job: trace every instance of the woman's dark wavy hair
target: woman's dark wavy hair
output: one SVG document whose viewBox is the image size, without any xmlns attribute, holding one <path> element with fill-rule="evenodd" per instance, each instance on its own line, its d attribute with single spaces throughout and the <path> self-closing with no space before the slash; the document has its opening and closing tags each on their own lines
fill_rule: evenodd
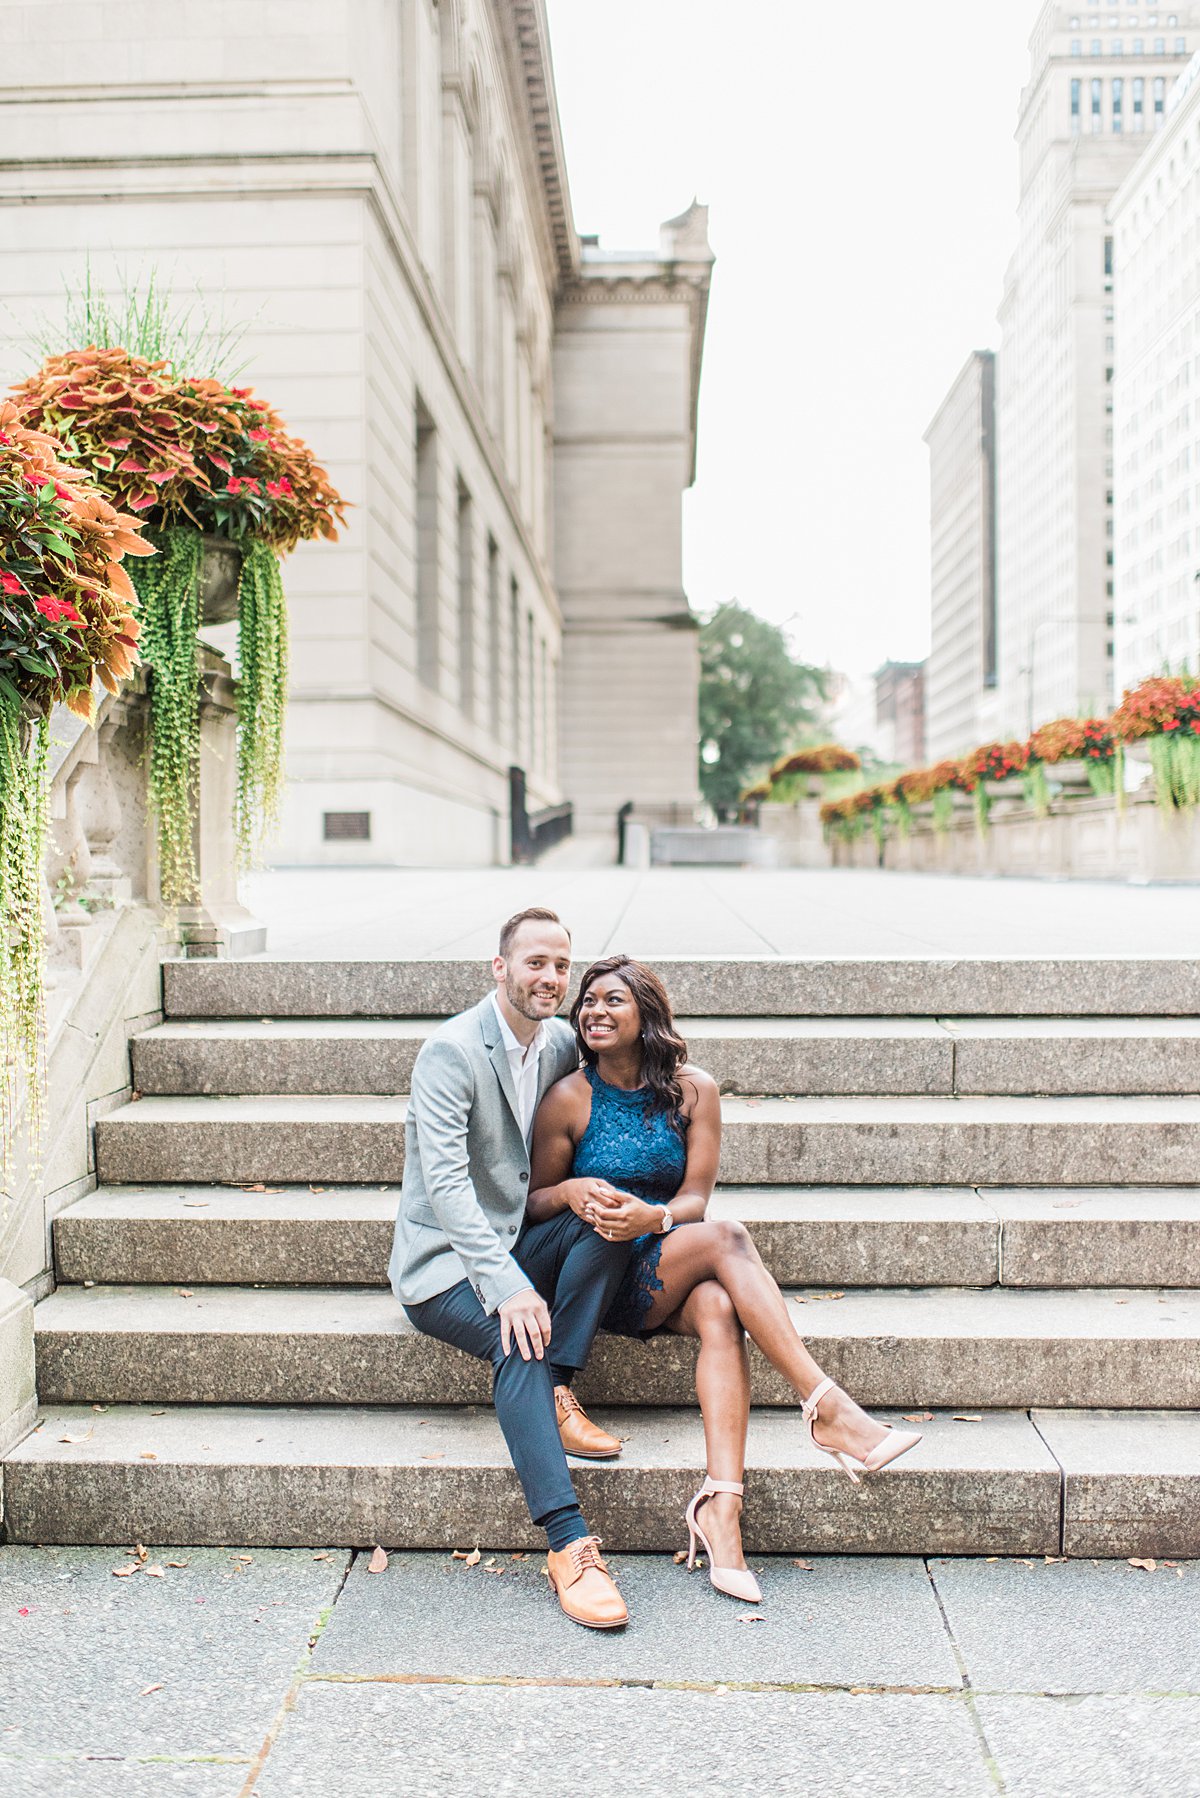
<svg viewBox="0 0 1200 1798">
<path fill-rule="evenodd" d="M 626 955 L 618 954 L 596 961 L 584 974 L 568 1019 L 575 1031 L 581 1057 L 587 1065 L 594 1067 L 599 1057 L 586 1045 L 579 1027 L 579 1018 L 584 996 L 595 981 L 613 977 L 625 984 L 639 1008 L 642 1027 L 643 1079 L 651 1094 L 649 1112 L 662 1111 L 682 1136 L 685 1124 L 682 1114 L 684 1100 L 679 1071 L 688 1058 L 687 1044 L 677 1032 L 668 994 L 661 980 L 649 967 Z"/>
</svg>

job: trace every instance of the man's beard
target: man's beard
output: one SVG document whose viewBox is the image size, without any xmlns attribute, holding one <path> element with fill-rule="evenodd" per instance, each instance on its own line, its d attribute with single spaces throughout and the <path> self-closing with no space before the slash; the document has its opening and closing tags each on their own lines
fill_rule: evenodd
<svg viewBox="0 0 1200 1798">
<path fill-rule="evenodd" d="M 505 977 L 505 993 L 509 1003 L 518 1014 L 534 1022 L 541 1022 L 545 1014 L 537 1008 L 534 998 L 535 987 L 522 987 L 510 976 Z"/>
</svg>

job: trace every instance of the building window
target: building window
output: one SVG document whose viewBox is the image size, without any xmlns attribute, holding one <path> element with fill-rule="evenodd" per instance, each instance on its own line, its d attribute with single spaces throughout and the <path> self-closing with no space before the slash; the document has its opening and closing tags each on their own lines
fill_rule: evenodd
<svg viewBox="0 0 1200 1798">
<path fill-rule="evenodd" d="M 1102 132 L 1102 80 L 1097 77 L 1091 81 L 1091 130 L 1094 135 Z"/>
<path fill-rule="evenodd" d="M 475 715 L 475 652 L 474 553 L 474 512 L 470 493 L 460 476 L 457 486 L 457 554 L 460 708 L 464 717 L 471 718 Z"/>
<path fill-rule="evenodd" d="M 1160 129 L 1164 121 L 1165 99 L 1165 77 L 1156 77 L 1154 81 L 1153 92 L 1154 114 L 1154 130 Z"/>
<path fill-rule="evenodd" d="M 1101 40 L 1097 39 L 1090 40 L 1090 54 L 1094 57 L 1099 57 L 1102 53 L 1102 45 Z"/>
<path fill-rule="evenodd" d="M 1144 54 L 1144 39 L 1140 38 L 1133 39 L 1132 52 L 1134 56 L 1140 56 Z"/>
<path fill-rule="evenodd" d="M 1114 241 L 1111 235 L 1104 238 L 1104 274 L 1107 279 L 1111 279 L 1113 272 L 1113 247 Z"/>
<path fill-rule="evenodd" d="M 1078 15 L 1070 16 L 1070 29 L 1075 30 L 1079 28 L 1080 24 L 1080 18 Z"/>
<path fill-rule="evenodd" d="M 1153 51 L 1155 55 L 1161 55 L 1165 54 L 1165 38 L 1158 37 L 1153 40 Z"/>
<path fill-rule="evenodd" d="M 1145 80 L 1141 77 L 1134 77 L 1132 83 L 1133 109 L 1133 127 L 1135 134 L 1144 132 L 1144 98 Z"/>
<path fill-rule="evenodd" d="M 1186 39 L 1183 37 L 1176 37 L 1174 45 L 1176 54 L 1182 54 L 1186 53 Z"/>
<path fill-rule="evenodd" d="M 1081 80 L 1077 78 L 1071 80 L 1071 130 L 1073 135 L 1079 135 L 1081 128 L 1080 114 L 1081 92 Z"/>
<path fill-rule="evenodd" d="M 416 464 L 416 598 L 417 673 L 424 685 L 436 690 L 438 682 L 439 640 L 437 608 L 438 604 L 437 433 L 431 416 L 418 396 L 416 404 L 415 460 Z"/>
<path fill-rule="evenodd" d="M 489 532 L 487 540 L 487 590 L 490 711 L 489 722 L 493 738 L 499 743 L 503 726 L 501 711 L 501 699 L 503 688 L 501 661 L 502 627 L 499 547 Z"/>
<path fill-rule="evenodd" d="M 1123 41 L 1120 39 L 1112 39 L 1110 45 L 1110 55 L 1114 57 L 1121 57 L 1123 54 Z"/>
<path fill-rule="evenodd" d="M 1112 82 L 1112 127 L 1114 134 L 1121 134 L 1123 130 L 1123 78 L 1114 78 Z"/>
<path fill-rule="evenodd" d="M 1074 57 L 1082 57 L 1082 41 L 1076 38 L 1071 40 L 1070 49 L 1070 54 Z"/>
</svg>

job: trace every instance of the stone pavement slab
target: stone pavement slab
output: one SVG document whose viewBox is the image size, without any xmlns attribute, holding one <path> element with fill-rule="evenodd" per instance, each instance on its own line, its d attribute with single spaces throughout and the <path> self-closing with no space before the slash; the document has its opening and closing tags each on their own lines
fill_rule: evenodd
<svg viewBox="0 0 1200 1798">
<path fill-rule="evenodd" d="M 1193 1562 L 1147 1572 L 1122 1561 L 996 1561 L 935 1559 L 929 1564 L 949 1630 L 976 1691 L 1046 1694 L 1129 1693 L 1200 1695 L 1200 1564 Z M 1195 1789 L 1200 1791 L 1200 1764 Z"/>
<path fill-rule="evenodd" d="M 314 1562 L 309 1551 L 258 1550 L 241 1560 L 235 1550 L 150 1548 L 147 1564 L 164 1566 L 164 1577 L 114 1577 L 112 1569 L 131 1562 L 124 1549 L 6 1547 L 0 1553 L 0 1754 L 25 1759 L 135 1753 L 136 1758 L 251 1757 L 256 1753 L 321 1613 L 333 1603 L 348 1562 L 345 1552 Z M 181 1569 L 165 1566 L 171 1559 L 189 1563 Z"/>
<path fill-rule="evenodd" d="M 157 1757 L 144 1762 L 130 1756 L 116 1756 L 110 1760 L 10 1759 L 0 1751 L 0 1788 L 7 1798 L 238 1798 L 250 1769 L 250 1761 L 215 1764 L 192 1761 L 173 1762 Z"/>
<path fill-rule="evenodd" d="M 854 1697 L 846 1694 L 699 1693 L 670 1691 L 324 1684 L 307 1683 L 255 1786 L 256 1798 L 280 1798 L 324 1792 L 335 1798 L 378 1798 L 393 1791 L 407 1798 L 441 1798 L 448 1793 L 536 1794 L 536 1798 L 610 1798 L 754 1798 L 785 1791 L 840 1798 L 871 1792 L 878 1798 L 989 1798 L 996 1791 L 980 1752 L 966 1702 L 939 1696 Z"/>
<path fill-rule="evenodd" d="M 980 1697 L 976 1709 L 1008 1798 L 1094 1798 L 1100 1794 L 1137 1798 L 1194 1798 L 1200 1790 L 1196 1745 L 1200 1738 L 1200 1702 L 1193 1698 L 1091 1697 L 1071 1701 L 1024 1697 Z"/>
<path fill-rule="evenodd" d="M 398 1672 L 502 1678 L 521 1677 L 756 1683 L 783 1685 L 910 1685 L 958 1688 L 961 1682 L 933 1591 L 920 1559 L 820 1557 L 807 1572 L 786 1558 L 751 1558 L 765 1595 L 761 1607 L 738 1603 L 714 1592 L 703 1570 L 689 1572 L 666 1556 L 618 1555 L 609 1561 L 632 1615 L 628 1629 L 611 1636 L 581 1630 L 562 1617 L 546 1581 L 540 1552 L 519 1560 L 497 1552 L 471 1568 L 443 1553 L 394 1556 L 384 1576 L 371 1576 L 361 1555 L 313 1656 L 314 1673 L 386 1677 Z"/>
<path fill-rule="evenodd" d="M 1126 956 L 1150 945 L 1157 956 L 1197 955 L 1196 894 L 1190 887 L 1148 887 L 1125 883 L 958 877 L 861 870 L 567 869 L 549 866 L 505 869 L 279 869 L 244 878 L 240 889 L 244 901 L 267 926 L 269 954 L 323 959 L 491 956 L 499 923 L 516 910 L 535 904 L 556 908 L 572 930 L 576 957 L 589 958 L 620 950 L 634 955 L 953 956 L 1024 955 L 1033 941 L 1043 956 Z"/>
</svg>

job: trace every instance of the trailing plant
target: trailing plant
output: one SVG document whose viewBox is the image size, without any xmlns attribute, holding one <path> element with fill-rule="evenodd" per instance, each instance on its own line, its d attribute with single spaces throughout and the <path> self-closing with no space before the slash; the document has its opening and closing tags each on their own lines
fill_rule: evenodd
<svg viewBox="0 0 1200 1798">
<path fill-rule="evenodd" d="M 136 583 L 142 610 L 142 656 L 150 668 L 151 729 L 148 773 L 150 797 L 158 822 L 159 881 L 163 900 L 169 905 L 192 904 L 199 898 L 193 827 L 199 770 L 198 593 L 202 541 L 197 531 L 173 524 L 163 529 L 157 540 L 161 554 L 137 570 Z"/>
<path fill-rule="evenodd" d="M 237 692 L 238 754 L 235 831 L 240 864 L 248 868 L 261 858 L 261 848 L 277 822 L 282 795 L 284 706 L 288 687 L 288 620 L 279 562 L 271 547 L 255 539 L 246 545 L 239 588 L 239 637 L 244 646 Z"/>
<path fill-rule="evenodd" d="M 40 1136 L 44 934 L 42 906 L 42 869 L 47 825 L 49 712 L 59 702 L 89 720 L 94 716 L 93 676 L 113 692 L 138 660 L 134 590 L 121 563 L 126 554 L 143 558 L 154 553 L 128 516 L 122 515 L 62 460 L 63 448 L 54 438 L 23 425 L 13 404 L 0 404 L 0 1173 L 6 1186 L 14 1146 L 17 1087 L 23 1077 L 28 1094 L 28 1129 L 35 1146 Z"/>
<path fill-rule="evenodd" d="M 163 565 L 147 575 L 143 595 L 153 642 L 152 721 L 151 793 L 159 819 L 162 891 L 169 904 L 195 902 L 196 872 L 191 839 L 198 769 L 198 711 L 182 690 L 196 681 L 197 582 L 203 532 L 215 534 L 242 547 L 243 571 L 239 594 L 239 717 L 235 831 L 241 863 L 254 861 L 278 815 L 282 774 L 282 732 L 287 693 L 286 610 L 277 558 L 311 537 L 336 539 L 346 506 L 304 442 L 288 434 L 279 415 L 248 388 L 228 388 L 214 378 L 182 373 L 168 357 L 148 358 L 120 346 L 92 346 L 52 357 L 15 390 L 22 416 L 31 426 L 59 431 L 68 453 L 102 485 L 110 501 L 139 516 L 165 546 Z M 152 309 L 144 336 L 166 343 L 162 313 Z"/>
<path fill-rule="evenodd" d="M 1033 733 L 1027 744 L 1028 760 L 1027 777 L 1033 802 L 1041 815 L 1048 809 L 1050 794 L 1043 766 L 1053 766 L 1064 760 L 1080 760 L 1084 765 L 1092 792 L 1098 796 L 1112 795 L 1116 790 L 1119 771 L 1120 747 L 1112 733 L 1109 720 L 1095 717 L 1084 719 L 1062 718 L 1043 725 Z"/>
<path fill-rule="evenodd" d="M 979 746 L 959 761 L 955 784 L 974 797 L 977 826 L 981 832 L 986 830 L 989 821 L 991 798 L 986 784 L 991 781 L 1002 781 L 1024 772 L 1028 761 L 1027 745 L 1011 741 L 1006 743 L 995 742 Z"/>
<path fill-rule="evenodd" d="M 1200 804 L 1200 678 L 1188 675 L 1154 677 L 1126 691 L 1110 722 L 1113 735 L 1120 743 L 1146 738 L 1155 780 L 1157 802 L 1166 809 L 1184 809 Z"/>
</svg>

